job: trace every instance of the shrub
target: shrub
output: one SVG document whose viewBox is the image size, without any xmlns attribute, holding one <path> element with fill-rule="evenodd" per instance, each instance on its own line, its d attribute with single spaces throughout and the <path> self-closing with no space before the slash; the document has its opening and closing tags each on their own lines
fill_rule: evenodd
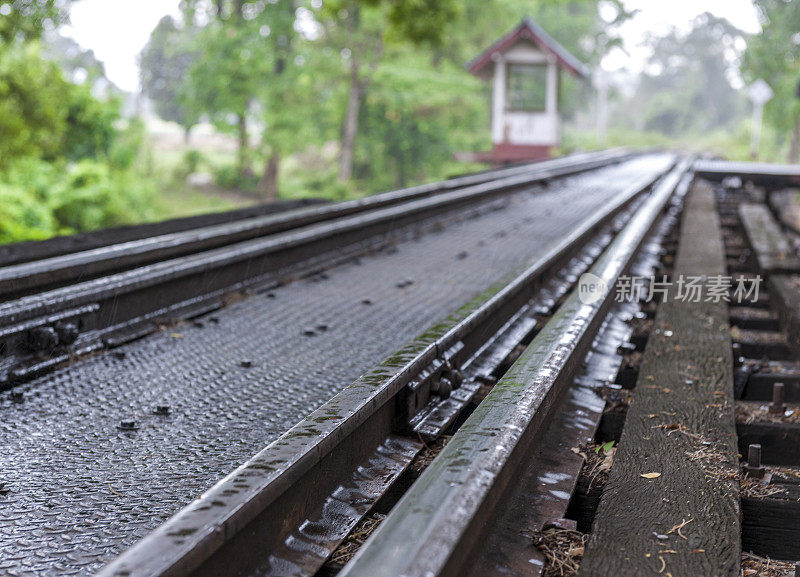
<svg viewBox="0 0 800 577">
<path fill-rule="evenodd" d="M 0 182 L 0 243 L 6 243 L 27 240 L 40 240 L 52 236 L 56 231 L 56 223 L 49 209 L 38 199 L 34 195 L 19 187 Z"/>
<path fill-rule="evenodd" d="M 63 227 L 76 232 L 152 219 L 154 212 L 155 193 L 147 182 L 132 177 L 131 173 L 111 171 L 107 164 L 89 160 L 84 160 L 70 167 L 67 173 L 51 191 L 49 197 L 49 204 L 56 220 Z"/>
<path fill-rule="evenodd" d="M 256 190 L 258 183 L 258 177 L 251 173 L 243 174 L 240 169 L 233 165 L 225 165 L 214 170 L 214 181 L 219 187 L 227 189 L 234 189 L 244 191 L 252 191 Z"/>
</svg>

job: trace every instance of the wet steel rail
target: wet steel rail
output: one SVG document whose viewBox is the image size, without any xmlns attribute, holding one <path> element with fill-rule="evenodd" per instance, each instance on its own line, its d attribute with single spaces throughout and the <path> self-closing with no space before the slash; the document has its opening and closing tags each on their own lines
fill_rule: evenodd
<svg viewBox="0 0 800 577">
<path fill-rule="evenodd" d="M 576 353 L 585 350 L 609 302 L 608 297 L 591 306 L 578 306 L 576 293 L 569 294 L 579 275 L 589 268 L 609 283 L 625 270 L 683 178 L 687 166 L 685 162 L 665 175 L 670 164 L 629 186 L 527 268 L 499 282 L 353 383 L 105 568 L 100 576 L 252 575 L 314 575 L 345 536 L 382 496 L 388 493 L 422 449 L 455 422 L 478 392 L 477 384 L 491 382 L 495 368 L 513 363 L 519 342 L 534 339 L 511 369 L 512 376 L 524 366 L 526 376 L 535 376 L 532 357 L 550 356 L 546 377 L 561 382 L 564 363 L 574 369 Z M 511 451 L 524 430 L 523 419 L 541 421 L 560 393 L 558 385 L 529 394 L 531 402 L 518 405 L 521 414 L 510 427 L 479 439 L 478 444 L 506 442 Z M 520 400 L 520 383 L 509 386 L 503 377 L 488 398 L 494 402 L 481 403 L 466 423 L 474 422 L 487 409 L 503 415 Z M 408 547 L 405 557 L 392 553 L 385 563 L 411 563 L 416 552 L 432 542 L 418 539 L 430 529 L 424 522 L 410 541 L 401 540 L 386 547 Z M 435 484 L 436 470 L 447 459 L 437 458 L 406 495 L 424 493 Z M 372 552 L 371 545 L 344 571 L 351 575 L 399 574 L 403 571 L 381 573 L 356 569 Z M 444 541 L 424 555 L 434 567 L 454 543 Z M 474 463 L 467 458 L 454 460 L 468 478 L 488 455 L 479 453 Z M 467 509 L 426 509 L 433 518 L 459 511 L 468 523 Z M 470 427 L 462 427 L 442 454 L 461 446 L 455 439 L 470 434 Z M 443 486 L 440 504 L 459 499 Z M 477 485 L 470 500 L 477 507 L 483 498 Z M 402 518 L 406 496 L 389 518 Z M 491 468 L 474 477 L 485 480 Z M 446 525 L 444 536 L 458 525 Z"/>
<path fill-rule="evenodd" d="M 184 318 L 221 307 L 230 293 L 258 286 L 269 286 L 393 242 L 401 235 L 409 235 L 409 227 L 423 228 L 436 219 L 447 220 L 451 213 L 467 210 L 486 211 L 516 190 L 617 162 L 631 155 L 627 150 L 580 155 L 532 165 L 499 170 L 337 204 L 307 208 L 81 252 L 0 269 L 0 287 L 10 295 L 58 279 L 78 282 L 9 300 L 0 304 L 0 386 L 9 386 L 52 369 L 70 359 L 131 340 L 154 330 L 166 319 Z M 149 264 L 90 279 L 106 267 L 132 267 L 144 261 Z"/>
</svg>

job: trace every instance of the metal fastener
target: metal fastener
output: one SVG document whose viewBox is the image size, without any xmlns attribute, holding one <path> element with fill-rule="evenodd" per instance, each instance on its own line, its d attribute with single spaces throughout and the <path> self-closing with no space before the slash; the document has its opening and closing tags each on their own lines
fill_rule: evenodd
<svg viewBox="0 0 800 577">
<path fill-rule="evenodd" d="M 463 375 L 459 370 L 455 369 L 447 369 L 442 373 L 442 377 L 448 380 L 452 385 L 453 389 L 458 389 L 462 385 L 463 381 Z"/>
<path fill-rule="evenodd" d="M 124 420 L 126 421 L 121 421 L 118 426 L 119 430 L 129 431 L 136 430 L 137 428 L 136 422 L 131 420 Z"/>
<path fill-rule="evenodd" d="M 785 410 L 784 403 L 784 383 L 777 382 L 773 384 L 773 398 L 772 403 L 769 407 L 769 413 L 774 414 L 783 414 Z"/>
<path fill-rule="evenodd" d="M 29 342 L 32 348 L 38 351 L 42 351 L 54 348 L 58 345 L 59 341 L 57 333 L 53 327 L 37 327 L 30 330 L 28 336 Z"/>
<path fill-rule="evenodd" d="M 761 444 L 750 444 L 748 450 L 748 456 L 747 463 L 744 467 L 745 472 L 748 476 L 756 478 L 762 478 L 767 470 L 761 465 Z"/>
<path fill-rule="evenodd" d="M 240 362 L 240 366 L 243 368 L 251 368 L 252 366 L 252 361 L 248 360 L 243 360 Z"/>
<path fill-rule="evenodd" d="M 55 327 L 55 331 L 61 344 L 69 345 L 74 343 L 77 339 L 79 335 L 79 329 L 75 324 L 67 322 L 57 323 Z"/>
<path fill-rule="evenodd" d="M 170 406 L 166 405 L 160 405 L 156 406 L 153 412 L 157 415 L 162 416 L 167 416 L 169 415 L 171 411 Z"/>
</svg>

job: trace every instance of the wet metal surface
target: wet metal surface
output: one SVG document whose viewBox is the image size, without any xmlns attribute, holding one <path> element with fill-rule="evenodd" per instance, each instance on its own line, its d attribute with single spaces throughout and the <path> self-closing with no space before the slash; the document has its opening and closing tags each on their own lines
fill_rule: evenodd
<svg viewBox="0 0 800 577">
<path fill-rule="evenodd" d="M 492 281 L 546 250 L 568 229 L 629 183 L 664 159 L 641 159 L 551 184 L 546 192 L 514 194 L 507 208 L 398 245 L 395 250 L 364 257 L 359 261 L 234 304 L 220 312 L 90 358 L 19 387 L 25 398 L 20 404 L 5 396 L 0 403 L 0 440 L 6 449 L 0 458 L 0 470 L 8 493 L 0 497 L 0 572 L 12 575 L 64 575 L 92 571 L 141 537 L 396 348 L 486 288 Z M 122 420 L 136 422 L 135 430 L 119 429 Z M 170 406 L 169 415 L 155 413 L 156 406 Z"/>
<path fill-rule="evenodd" d="M 570 500 L 584 460 L 571 449 L 593 439 L 605 406 L 599 394 L 600 387 L 613 385 L 623 359 L 617 346 L 628 341 L 633 331 L 626 320 L 639 311 L 639 302 L 615 303 L 600 329 L 582 365 L 583 369 L 577 374 L 556 417 L 548 428 L 510 492 L 502 501 L 468 574 L 475 577 L 490 575 L 541 575 L 545 565 L 544 555 L 532 545 L 531 532 L 542 529 L 550 520 L 566 518 Z M 662 219 L 657 230 L 638 256 L 630 274 L 645 277 L 652 275 L 658 263 L 662 239 L 676 223 L 675 215 Z"/>
</svg>

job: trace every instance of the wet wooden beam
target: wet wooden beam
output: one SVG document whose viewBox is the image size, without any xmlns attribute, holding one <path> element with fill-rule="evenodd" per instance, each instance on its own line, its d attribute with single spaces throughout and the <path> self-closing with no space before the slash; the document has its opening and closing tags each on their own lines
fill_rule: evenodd
<svg viewBox="0 0 800 577">
<path fill-rule="evenodd" d="M 737 452 L 733 403 L 733 365 L 727 303 L 668 299 L 658 307 L 654 331 L 648 340 L 636 387 L 610 477 L 602 497 L 580 573 L 582 577 L 638 577 L 648 575 L 708 575 L 733 577 L 740 575 L 740 511 Z M 691 192 L 683 220 L 679 250 L 673 276 L 725 275 L 725 255 L 713 193 L 709 187 L 698 183 Z"/>
<path fill-rule="evenodd" d="M 760 271 L 766 275 L 781 272 L 800 272 L 800 261 L 797 257 L 788 239 L 770 212 L 766 205 L 745 203 L 739 207 L 739 215 Z"/>
</svg>

